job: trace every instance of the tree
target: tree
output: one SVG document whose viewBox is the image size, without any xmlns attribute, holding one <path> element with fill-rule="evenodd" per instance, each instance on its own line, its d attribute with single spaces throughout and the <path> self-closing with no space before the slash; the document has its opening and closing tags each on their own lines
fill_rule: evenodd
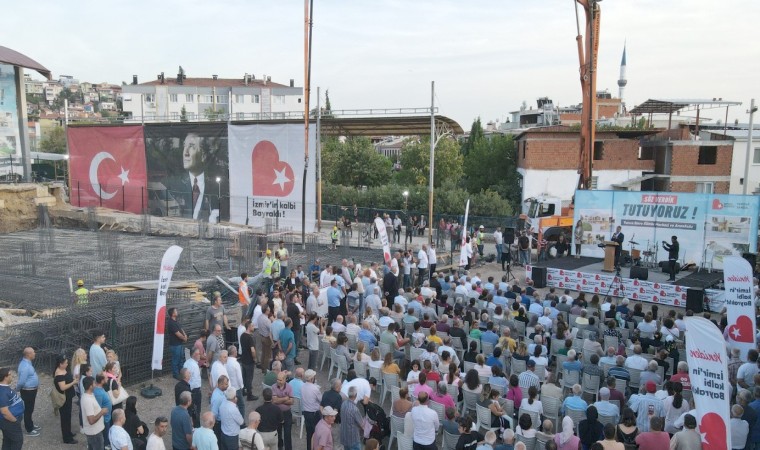
<svg viewBox="0 0 760 450">
<path fill-rule="evenodd" d="M 40 151 L 51 153 L 66 154 L 66 137 L 64 128 L 60 126 L 56 126 L 40 141 L 39 145 Z"/>
<path fill-rule="evenodd" d="M 467 144 L 469 150 L 464 158 L 464 183 L 467 190 L 473 194 L 485 192 L 491 190 L 507 200 L 513 210 L 519 210 L 519 205 L 521 194 L 519 183 L 519 175 L 516 164 L 516 148 L 512 136 L 494 135 L 488 138 L 474 130 L 479 129 L 479 120 L 473 123 L 473 131 Z"/>
<path fill-rule="evenodd" d="M 430 154 L 430 141 L 428 136 L 420 140 L 408 139 L 402 149 L 400 160 L 401 168 L 397 175 L 397 179 L 400 184 L 413 185 L 428 185 Z M 436 187 L 441 186 L 444 180 L 450 180 L 457 184 L 462 176 L 462 164 L 463 160 L 458 142 L 451 138 L 443 138 L 438 143 L 435 149 L 435 166 L 434 183 Z"/>
<path fill-rule="evenodd" d="M 83 94 L 80 92 L 73 92 L 68 88 L 64 87 L 58 95 L 53 101 L 52 106 L 56 109 L 60 109 L 64 107 L 64 101 L 68 100 L 69 104 L 81 103 L 83 99 Z"/>
<path fill-rule="evenodd" d="M 222 108 L 216 109 L 212 107 L 209 107 L 205 109 L 203 113 L 207 120 L 212 121 L 216 121 L 221 119 L 225 112 Z"/>
<path fill-rule="evenodd" d="M 350 138 L 341 143 L 338 139 L 330 139 L 323 143 L 322 156 L 322 169 L 323 179 L 329 183 L 355 187 L 364 186 L 375 186 L 388 183 L 391 176 L 391 170 L 392 164 L 390 160 L 377 152 L 369 139 L 363 137 L 359 138 Z"/>
<path fill-rule="evenodd" d="M 184 105 L 183 105 L 181 109 L 180 116 L 180 122 L 188 122 L 188 118 L 186 109 Z"/>
<path fill-rule="evenodd" d="M 468 137 L 462 145 L 461 148 L 462 155 L 466 157 L 470 152 L 475 144 L 485 138 L 484 137 L 483 128 L 482 128 L 479 116 L 473 123 Z"/>
</svg>

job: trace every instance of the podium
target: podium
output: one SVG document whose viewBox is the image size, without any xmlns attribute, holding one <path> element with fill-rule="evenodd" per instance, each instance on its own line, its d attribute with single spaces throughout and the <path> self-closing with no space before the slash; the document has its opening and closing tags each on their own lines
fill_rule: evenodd
<svg viewBox="0 0 760 450">
<path fill-rule="evenodd" d="M 619 244 L 614 241 L 603 241 L 605 251 L 604 262 L 602 271 L 607 272 L 615 272 L 615 251 Z"/>
</svg>

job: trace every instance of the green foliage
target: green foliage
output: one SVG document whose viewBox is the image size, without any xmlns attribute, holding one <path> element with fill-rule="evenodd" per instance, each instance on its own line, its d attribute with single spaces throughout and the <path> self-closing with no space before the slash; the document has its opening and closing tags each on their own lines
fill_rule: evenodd
<svg viewBox="0 0 760 450">
<path fill-rule="evenodd" d="M 481 133 L 475 132 L 475 128 L 479 126 L 479 120 L 474 122 L 470 140 L 466 144 L 469 149 L 464 159 L 464 183 L 467 190 L 472 193 L 480 193 L 493 192 L 505 199 L 513 211 L 519 210 L 519 204 L 521 196 L 516 161 L 516 147 L 512 136 L 496 135 L 487 138 Z"/>
<path fill-rule="evenodd" d="M 207 120 L 212 121 L 216 121 L 221 120 L 225 113 L 222 108 L 216 109 L 212 107 L 209 107 L 205 109 L 203 113 Z"/>
<path fill-rule="evenodd" d="M 404 210 L 404 198 L 403 193 L 406 189 L 409 193 L 407 207 L 408 211 L 419 211 L 427 215 L 429 194 L 425 186 L 405 186 L 394 184 L 388 184 L 372 187 L 365 190 L 358 190 L 352 187 L 329 184 L 324 184 L 323 189 L 323 204 L 335 204 L 347 206 L 355 204 L 359 207 L 382 209 Z M 470 199 L 470 211 L 472 215 L 495 216 L 508 216 L 513 214 L 513 210 L 507 201 L 501 198 L 498 193 L 490 190 L 474 194 L 470 194 L 450 180 L 446 180 L 440 188 L 434 190 L 434 208 L 436 214 L 452 214 L 463 215 L 467 199 Z"/>
<path fill-rule="evenodd" d="M 186 109 L 184 105 L 183 105 L 181 109 L 180 116 L 180 122 L 188 122 L 188 117 Z"/>
<path fill-rule="evenodd" d="M 68 100 L 69 104 L 71 105 L 75 103 L 83 103 L 83 94 L 80 92 L 73 92 L 68 88 L 63 88 L 59 94 L 53 101 L 52 105 L 54 109 L 60 109 L 64 107 L 64 100 Z"/>
<path fill-rule="evenodd" d="M 409 139 L 403 146 L 400 159 L 401 168 L 396 177 L 399 184 L 425 186 L 429 185 L 430 137 L 419 140 Z M 463 159 L 457 141 L 450 138 L 443 138 L 438 143 L 435 150 L 435 166 L 434 183 L 436 187 L 441 186 L 444 181 L 452 181 L 455 185 L 462 178 L 462 165 Z"/>
<path fill-rule="evenodd" d="M 64 127 L 59 126 L 54 128 L 40 141 L 39 146 L 40 151 L 51 153 L 66 154 L 66 139 Z"/>
<path fill-rule="evenodd" d="M 349 139 L 342 143 L 337 139 L 330 139 L 322 143 L 322 175 L 324 180 L 329 183 L 353 187 L 366 186 L 375 186 L 388 183 L 391 176 L 392 163 L 389 159 L 377 152 L 368 138 L 361 137 Z"/>
<path fill-rule="evenodd" d="M 480 118 L 477 118 L 473 123 L 467 140 L 463 143 L 461 147 L 461 151 L 462 155 L 466 157 L 472 150 L 475 144 L 483 139 L 484 135 L 481 123 Z"/>
</svg>

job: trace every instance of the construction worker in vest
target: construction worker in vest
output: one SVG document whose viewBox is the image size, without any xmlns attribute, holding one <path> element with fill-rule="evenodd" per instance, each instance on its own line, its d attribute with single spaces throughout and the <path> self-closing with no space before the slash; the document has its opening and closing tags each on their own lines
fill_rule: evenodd
<svg viewBox="0 0 760 450">
<path fill-rule="evenodd" d="M 338 234 L 338 229 L 337 225 L 335 226 L 334 226 L 332 231 L 331 234 L 332 250 L 336 250 L 337 248 Z"/>
<path fill-rule="evenodd" d="M 485 235 L 484 232 L 484 226 L 480 225 L 476 238 L 476 242 L 480 258 L 483 258 L 484 247 L 484 243 L 483 243 Z"/>
<path fill-rule="evenodd" d="M 279 243 L 279 247 L 276 252 L 279 257 L 280 263 L 280 278 L 284 280 L 290 275 L 288 270 L 288 266 L 289 254 L 287 249 L 284 244 L 284 241 L 280 240 Z"/>
<path fill-rule="evenodd" d="M 271 278 L 273 282 L 279 280 L 281 271 L 281 266 L 280 257 L 278 252 L 275 252 L 271 267 Z"/>
<path fill-rule="evenodd" d="M 272 253 L 270 249 L 266 249 L 266 255 L 263 261 L 263 265 L 264 279 L 266 290 L 268 292 L 272 284 L 272 267 L 274 259 L 271 256 Z"/>
<path fill-rule="evenodd" d="M 74 292 L 77 297 L 77 305 L 88 305 L 89 290 L 84 287 L 84 281 L 80 279 L 77 281 L 77 285 L 78 289 Z"/>
</svg>

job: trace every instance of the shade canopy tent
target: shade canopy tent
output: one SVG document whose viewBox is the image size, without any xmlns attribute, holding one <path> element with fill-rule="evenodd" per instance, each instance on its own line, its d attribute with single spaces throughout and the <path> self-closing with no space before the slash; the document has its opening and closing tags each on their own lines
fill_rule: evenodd
<svg viewBox="0 0 760 450">
<path fill-rule="evenodd" d="M 39 73 L 49 80 L 52 78 L 52 72 L 49 70 L 39 63 L 31 58 L 21 53 L 6 47 L 0 45 L 0 63 L 7 64 L 37 71 Z"/>
</svg>

